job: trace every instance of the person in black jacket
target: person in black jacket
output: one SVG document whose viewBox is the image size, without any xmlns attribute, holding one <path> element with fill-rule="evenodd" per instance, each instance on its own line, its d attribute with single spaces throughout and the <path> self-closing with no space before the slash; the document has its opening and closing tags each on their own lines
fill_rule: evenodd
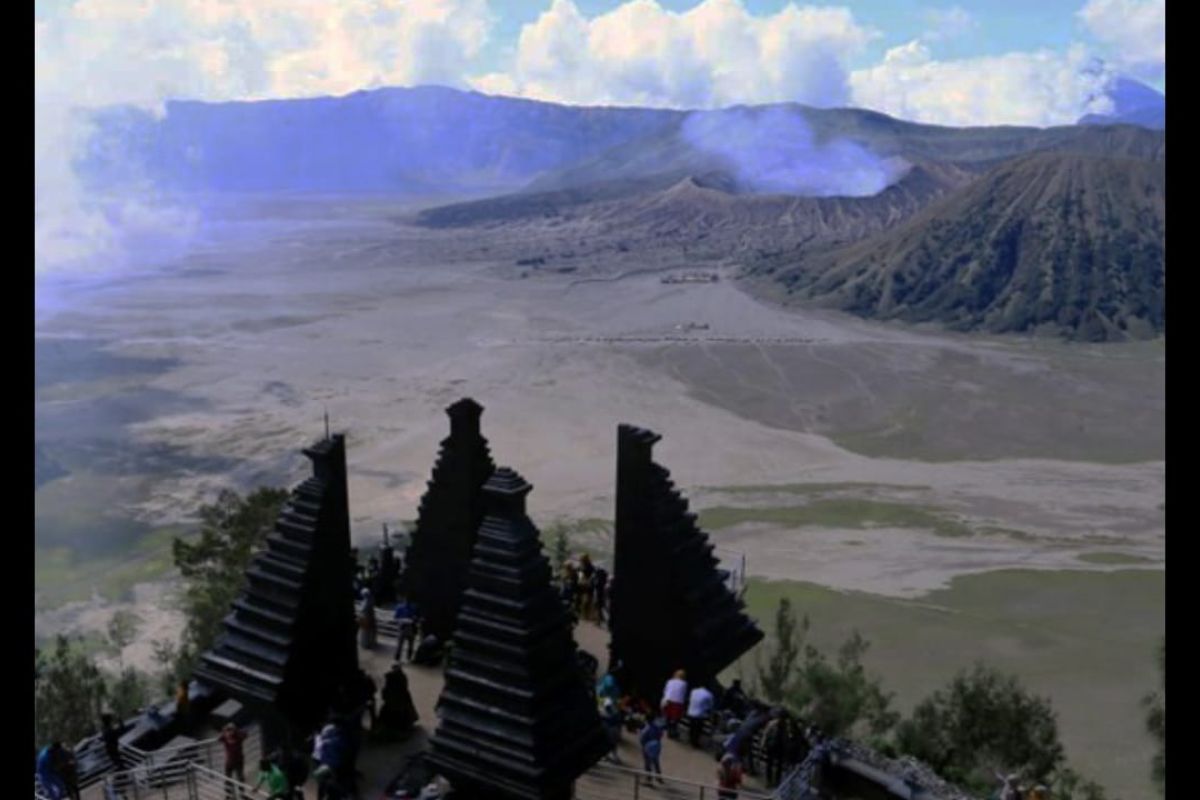
<svg viewBox="0 0 1200 800">
<path fill-rule="evenodd" d="M 116 725 L 112 714 L 102 714 L 101 723 L 101 730 L 105 751 L 115 770 L 125 770 L 125 763 L 120 747 L 120 730 Z"/>
</svg>

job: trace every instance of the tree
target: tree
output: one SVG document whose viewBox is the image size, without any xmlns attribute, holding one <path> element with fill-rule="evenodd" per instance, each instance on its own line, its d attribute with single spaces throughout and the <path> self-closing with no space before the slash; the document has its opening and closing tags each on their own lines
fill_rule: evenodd
<svg viewBox="0 0 1200 800">
<path fill-rule="evenodd" d="M 1161 678 L 1162 689 L 1147 696 L 1143 702 L 1147 708 L 1146 729 L 1157 742 L 1158 750 L 1152 761 L 1152 776 L 1159 793 L 1165 795 L 1165 637 L 1160 644 L 1156 655 Z"/>
<path fill-rule="evenodd" d="M 186 621 L 181 644 L 176 653 L 172 672 L 181 677 L 188 675 L 200 654 L 211 647 L 221 630 L 223 619 L 244 585 L 246 568 L 271 531 L 288 493 L 281 489 L 262 487 L 244 497 L 230 490 L 222 490 L 215 503 L 200 508 L 201 529 L 194 542 L 177 537 L 173 542 L 173 558 L 185 581 L 181 602 Z"/>
<path fill-rule="evenodd" d="M 149 703 L 149 675 L 131 667 L 123 667 L 117 675 L 112 677 L 108 685 L 109 708 L 118 719 L 126 718 L 144 708 Z"/>
<path fill-rule="evenodd" d="M 1058 736 L 1056 716 L 1049 701 L 1028 693 L 1016 679 L 978 663 L 970 672 L 960 672 L 947 688 L 938 691 L 917 706 L 912 715 L 899 726 L 896 737 L 899 750 L 928 764 L 943 777 L 968 789 L 983 791 L 994 788 L 996 773 L 1020 773 L 1025 779 L 1049 783 L 1064 762 L 1064 751 Z"/>
<path fill-rule="evenodd" d="M 823 654 L 811 645 L 805 647 L 804 660 L 798 672 L 797 679 L 789 693 L 790 705 L 805 710 L 804 715 L 830 736 L 848 736 L 868 734 L 875 738 L 883 736 L 899 722 L 899 715 L 891 709 L 892 694 L 883 691 L 880 679 L 867 676 L 862 660 L 870 644 L 855 630 L 839 649 L 836 662 L 830 663 Z"/>
<path fill-rule="evenodd" d="M 776 611 L 774 646 L 765 664 L 756 664 L 759 689 L 768 701 L 782 704 L 805 721 L 815 724 L 832 737 L 864 732 L 878 737 L 894 727 L 900 716 L 890 709 L 891 695 L 883 691 L 880 681 L 867 675 L 861 661 L 870 644 L 856 631 L 839 649 L 837 660 L 832 663 L 813 645 L 802 646 L 811 625 L 807 617 L 797 622 L 789 600 L 782 597 Z"/>
<path fill-rule="evenodd" d="M 555 524 L 552 529 L 554 531 L 553 540 L 553 554 L 555 573 L 557 575 L 561 573 L 565 565 L 570 560 L 570 542 L 567 525 L 560 522 Z"/>
<path fill-rule="evenodd" d="M 80 640 L 73 641 L 61 633 L 56 639 L 53 649 L 49 653 L 35 652 L 35 719 L 36 733 L 42 743 L 59 740 L 65 743 L 74 743 L 90 734 L 95 728 L 107 697 L 107 689 L 103 674 L 82 649 Z"/>
<path fill-rule="evenodd" d="M 764 667 L 761 663 L 756 663 L 759 690 L 764 698 L 771 703 L 783 702 L 793 675 L 795 664 L 800 654 L 800 645 L 808 629 L 807 617 L 797 632 L 797 622 L 789 598 L 780 598 L 776 611 L 774 647 Z"/>
<path fill-rule="evenodd" d="M 123 650 L 135 640 L 138 628 L 142 619 L 133 611 L 124 609 L 116 612 L 109 622 L 107 628 L 108 639 L 117 653 L 118 661 L 122 669 L 124 665 L 123 658 Z"/>
<path fill-rule="evenodd" d="M 1068 767 L 1061 767 L 1056 772 L 1049 783 L 1052 795 L 1057 800 L 1108 800 L 1106 792 L 1099 784 L 1084 778 L 1072 769 Z"/>
</svg>

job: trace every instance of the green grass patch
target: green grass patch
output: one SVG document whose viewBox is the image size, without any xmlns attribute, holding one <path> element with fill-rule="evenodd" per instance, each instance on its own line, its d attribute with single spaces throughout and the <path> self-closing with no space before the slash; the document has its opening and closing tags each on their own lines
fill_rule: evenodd
<svg viewBox="0 0 1200 800">
<path fill-rule="evenodd" d="M 1160 570 L 1140 569 L 1109 572 L 1005 570 L 956 578 L 948 588 L 909 600 L 864 593 L 838 591 L 810 583 L 751 580 L 746 595 L 747 607 L 770 637 L 774 610 L 780 597 L 789 596 L 799 614 L 808 615 L 812 623 L 810 641 L 831 656 L 854 629 L 872 643 L 865 660 L 870 671 L 881 676 L 886 689 L 895 692 L 896 707 L 904 713 L 978 659 L 1019 677 L 1028 688 L 1050 698 L 1059 715 L 1060 728 L 1070 761 L 1120 797 L 1153 797 L 1148 774 L 1154 743 L 1143 733 L 1141 697 L 1159 686 L 1153 651 L 1165 630 L 1165 573 Z M 743 675 L 754 674 L 752 652 L 741 660 Z"/>
<path fill-rule="evenodd" d="M 1098 551 L 1080 554 L 1077 559 L 1086 563 L 1110 565 L 1126 565 L 1155 563 L 1153 559 L 1129 554 L 1105 551 Z"/>
<path fill-rule="evenodd" d="M 171 541 L 177 535 L 186 533 L 185 529 L 173 526 L 156 529 L 136 542 L 124 556 L 88 557 L 65 547 L 35 548 L 35 605 L 37 609 L 50 609 L 75 601 L 86 601 L 96 594 L 108 600 L 128 600 L 136 584 L 159 580 L 170 574 L 174 568 L 171 551 Z"/>
<path fill-rule="evenodd" d="M 955 537 L 971 535 L 974 531 L 963 522 L 937 509 L 895 502 L 849 498 L 823 498 L 801 506 L 763 507 L 758 508 L 719 506 L 703 509 L 699 514 L 700 525 L 706 529 L 717 530 L 744 523 L 763 523 L 789 527 L 819 526 L 846 528 L 898 527 L 924 529 L 942 536 Z"/>
</svg>

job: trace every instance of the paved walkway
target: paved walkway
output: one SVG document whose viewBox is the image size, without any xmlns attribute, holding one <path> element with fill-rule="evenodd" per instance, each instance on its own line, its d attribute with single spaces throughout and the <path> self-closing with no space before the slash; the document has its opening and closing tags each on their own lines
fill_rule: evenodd
<svg viewBox="0 0 1200 800">
<path fill-rule="evenodd" d="M 414 704 L 419 715 L 418 725 L 411 737 L 400 743 L 373 744 L 368 737 L 360 754 L 358 767 L 364 778 L 360 784 L 362 800 L 381 800 L 388 783 L 397 776 L 404 757 L 424 749 L 426 741 L 436 728 L 437 720 L 434 708 L 443 685 L 442 669 L 415 666 L 405 662 L 404 667 Z M 661 764 L 665 776 L 715 786 L 716 761 L 709 752 L 692 748 L 685 743 L 665 739 Z M 381 637 L 379 646 L 373 651 L 359 650 L 360 665 L 373 676 L 381 689 L 385 676 L 393 662 L 394 640 Z M 602 666 L 607 663 L 608 630 L 589 622 L 582 622 L 575 628 L 575 638 L 580 647 L 597 658 Z M 625 766 L 641 769 L 642 761 L 635 734 L 625 733 L 617 753 Z M 600 796 L 599 788 L 616 782 L 607 777 L 596 775 L 580 781 L 581 794 L 586 786 Z M 642 795 L 649 797 L 679 797 L 679 792 L 656 788 Z M 761 781 L 748 777 L 744 788 L 763 791 Z M 304 797 L 316 798 L 316 791 L 310 782 Z M 706 793 L 706 797 L 716 797 L 714 790 Z"/>
</svg>

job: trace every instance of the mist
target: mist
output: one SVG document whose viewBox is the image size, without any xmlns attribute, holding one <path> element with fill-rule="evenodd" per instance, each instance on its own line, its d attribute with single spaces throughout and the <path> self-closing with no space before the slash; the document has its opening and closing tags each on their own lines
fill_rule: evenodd
<svg viewBox="0 0 1200 800">
<path fill-rule="evenodd" d="M 905 175 L 911 166 L 902 158 L 881 158 L 859 144 L 843 139 L 818 143 L 800 111 L 773 107 L 764 109 L 735 109 L 693 113 L 683 122 L 682 133 L 691 146 L 724 159 L 743 190 L 755 193 L 824 197 L 835 196 L 871 196 L 887 188 Z"/>
</svg>

